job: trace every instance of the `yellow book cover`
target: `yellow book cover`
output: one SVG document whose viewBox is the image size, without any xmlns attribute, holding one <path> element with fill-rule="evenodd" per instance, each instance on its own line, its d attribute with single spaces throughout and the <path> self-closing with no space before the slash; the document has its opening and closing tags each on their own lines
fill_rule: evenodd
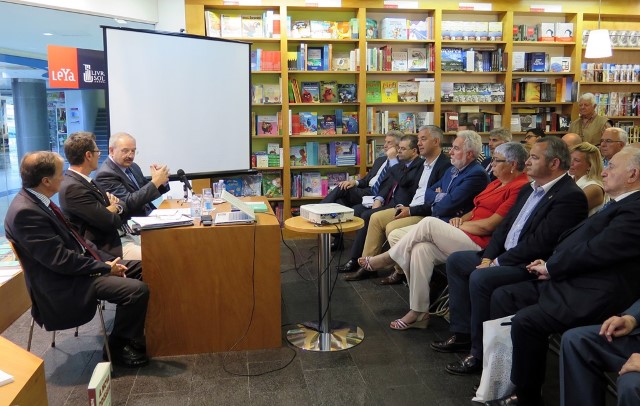
<svg viewBox="0 0 640 406">
<path fill-rule="evenodd" d="M 526 83 L 525 84 L 525 97 L 524 101 L 527 102 L 539 102 L 540 100 L 540 83 L 528 82 Z"/>
<path fill-rule="evenodd" d="M 394 103 L 398 102 L 398 96 L 397 81 L 382 80 L 381 83 L 381 103 Z"/>
</svg>

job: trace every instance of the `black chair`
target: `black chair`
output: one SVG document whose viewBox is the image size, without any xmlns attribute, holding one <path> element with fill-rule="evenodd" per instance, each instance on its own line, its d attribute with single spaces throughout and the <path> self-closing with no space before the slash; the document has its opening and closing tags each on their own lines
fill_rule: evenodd
<svg viewBox="0 0 640 406">
<path fill-rule="evenodd" d="M 108 360 L 111 364 L 111 354 L 108 343 L 108 339 L 103 314 L 104 304 L 98 299 L 96 303 L 100 319 L 102 333 L 104 340 L 104 344 L 107 354 Z M 36 321 L 33 316 L 31 320 L 27 346 L 27 350 L 30 351 L 34 327 Z M 23 272 L 25 272 L 25 277 L 27 277 L 27 271 L 23 266 L 17 251 L 14 245 L 10 240 L 9 243 L 17 260 L 20 262 Z M 55 343 L 56 331 L 48 329 L 45 321 L 40 322 L 46 331 L 52 331 L 52 338 L 51 347 L 55 348 Z M 29 295 L 32 302 L 32 307 L 37 305 L 29 289 Z M 78 337 L 79 326 L 76 326 L 74 336 Z M 112 363 L 110 368 L 113 370 Z"/>
</svg>

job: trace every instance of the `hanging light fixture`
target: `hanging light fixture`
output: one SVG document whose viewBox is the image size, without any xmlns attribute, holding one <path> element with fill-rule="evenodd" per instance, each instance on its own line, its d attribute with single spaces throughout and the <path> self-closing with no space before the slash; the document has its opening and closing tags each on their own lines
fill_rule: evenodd
<svg viewBox="0 0 640 406">
<path fill-rule="evenodd" d="M 609 34 L 609 30 L 600 28 L 601 22 L 601 0 L 599 0 L 598 21 L 598 29 L 589 32 L 585 54 L 585 58 L 604 58 L 612 56 L 611 42 Z"/>
</svg>

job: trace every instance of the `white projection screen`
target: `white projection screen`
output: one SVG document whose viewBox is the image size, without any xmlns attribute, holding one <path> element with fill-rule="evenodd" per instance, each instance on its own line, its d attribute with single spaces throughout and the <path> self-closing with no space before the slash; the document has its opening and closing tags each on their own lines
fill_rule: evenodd
<svg viewBox="0 0 640 406">
<path fill-rule="evenodd" d="M 225 173 L 242 173 L 250 170 L 251 141 L 250 136 L 250 44 L 189 35 L 110 27 L 103 27 L 108 80 L 107 95 L 107 108 L 109 113 L 110 133 L 127 132 L 136 138 L 138 153 L 135 159 L 145 175 L 150 176 L 149 166 L 154 163 L 167 164 L 174 175 L 181 168 L 192 178 Z"/>
</svg>

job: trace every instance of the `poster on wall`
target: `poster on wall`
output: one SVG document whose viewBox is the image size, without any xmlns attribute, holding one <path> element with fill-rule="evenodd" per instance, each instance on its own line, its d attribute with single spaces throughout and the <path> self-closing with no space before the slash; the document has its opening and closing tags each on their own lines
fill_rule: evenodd
<svg viewBox="0 0 640 406">
<path fill-rule="evenodd" d="M 78 89 L 105 89 L 107 84 L 105 57 L 102 51 L 59 46 L 55 45 L 48 45 L 48 51 L 49 83 L 51 88 Z"/>
</svg>

